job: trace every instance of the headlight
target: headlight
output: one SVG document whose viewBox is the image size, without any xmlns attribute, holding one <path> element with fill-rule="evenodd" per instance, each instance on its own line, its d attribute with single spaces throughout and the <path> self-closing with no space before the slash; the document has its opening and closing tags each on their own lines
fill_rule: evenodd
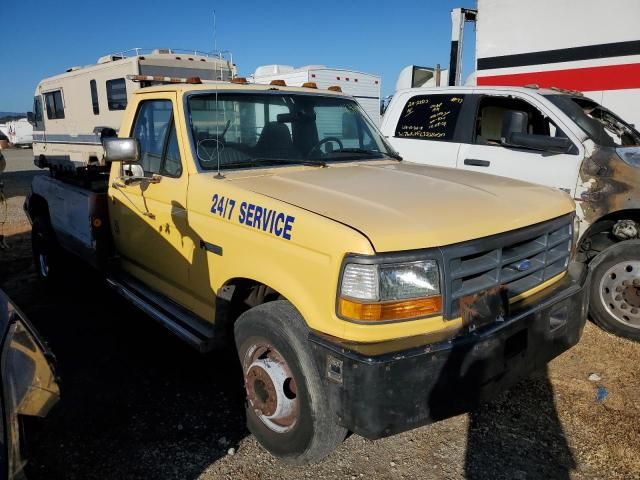
<svg viewBox="0 0 640 480">
<path fill-rule="evenodd" d="M 634 147 L 622 147 L 616 149 L 617 154 L 623 161 L 631 166 L 636 167 L 640 167 L 640 148 Z"/>
<path fill-rule="evenodd" d="M 431 315 L 441 312 L 442 302 L 440 291 L 440 278 L 438 264 L 434 259 L 418 261 L 388 264 L 369 264 L 347 263 L 344 269 L 341 283 L 339 303 L 339 313 L 342 318 L 358 321 L 377 322 L 412 319 Z"/>
</svg>

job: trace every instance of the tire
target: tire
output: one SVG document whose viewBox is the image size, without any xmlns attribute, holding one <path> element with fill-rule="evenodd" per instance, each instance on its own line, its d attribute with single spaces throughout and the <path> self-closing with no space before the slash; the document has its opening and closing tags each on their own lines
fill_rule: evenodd
<svg viewBox="0 0 640 480">
<path fill-rule="evenodd" d="M 274 456 L 289 464 L 304 465 L 319 461 L 332 452 L 345 438 L 347 431 L 336 423 L 336 419 L 330 409 L 327 395 L 307 345 L 308 330 L 303 318 L 287 300 L 277 300 L 254 307 L 241 315 L 234 326 L 235 341 L 244 377 L 247 396 L 246 409 L 247 426 L 262 446 Z"/>
<path fill-rule="evenodd" d="M 619 336 L 640 342 L 640 249 L 635 242 L 621 242 L 604 251 L 593 269 L 590 296 L 590 314 L 593 321 L 602 328 Z"/>
<path fill-rule="evenodd" d="M 53 285 L 61 276 L 60 265 L 61 267 L 61 252 L 56 240 L 53 230 L 48 219 L 43 216 L 37 216 L 33 221 L 31 234 L 33 258 L 37 274 L 39 279 L 48 284 Z"/>
</svg>

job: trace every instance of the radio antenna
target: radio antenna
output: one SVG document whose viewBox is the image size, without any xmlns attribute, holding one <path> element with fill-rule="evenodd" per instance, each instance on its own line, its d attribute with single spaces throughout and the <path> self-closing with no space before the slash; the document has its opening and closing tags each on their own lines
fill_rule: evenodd
<svg viewBox="0 0 640 480">
<path fill-rule="evenodd" d="M 214 8 L 213 13 L 213 34 L 214 50 L 213 48 L 214 54 L 217 52 L 217 38 L 216 19 L 216 12 Z"/>
<path fill-rule="evenodd" d="M 215 94 L 215 99 L 216 117 L 215 121 L 216 125 L 216 145 L 217 167 L 217 175 L 214 177 L 217 179 L 221 179 L 226 178 L 221 174 L 220 165 L 220 148 L 219 150 L 220 145 L 219 130 L 219 120 L 218 97 L 218 90 L 216 87 Z"/>
</svg>

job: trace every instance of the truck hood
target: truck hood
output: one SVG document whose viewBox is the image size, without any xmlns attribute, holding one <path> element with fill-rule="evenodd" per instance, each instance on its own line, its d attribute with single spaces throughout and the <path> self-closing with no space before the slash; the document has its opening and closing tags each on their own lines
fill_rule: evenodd
<svg viewBox="0 0 640 480">
<path fill-rule="evenodd" d="M 333 165 L 327 168 L 312 167 L 308 169 L 276 168 L 263 174 L 228 178 L 237 186 L 287 203 L 337 221 L 358 231 L 367 237 L 376 251 L 386 252 L 442 246 L 491 235 L 527 226 L 560 216 L 574 210 L 574 204 L 568 195 L 556 190 L 506 178 L 472 172 L 407 163 L 363 162 Z"/>
</svg>

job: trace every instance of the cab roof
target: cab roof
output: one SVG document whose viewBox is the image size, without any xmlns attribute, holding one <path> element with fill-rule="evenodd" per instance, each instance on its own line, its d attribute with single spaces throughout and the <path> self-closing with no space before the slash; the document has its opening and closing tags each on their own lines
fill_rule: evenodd
<svg viewBox="0 0 640 480">
<path fill-rule="evenodd" d="M 408 92 L 441 93 L 446 94 L 448 91 L 464 93 L 469 93 L 485 91 L 510 92 L 514 91 L 544 95 L 560 95 L 579 96 L 583 94 L 580 92 L 557 88 L 542 88 L 535 86 L 503 86 L 481 85 L 476 85 L 472 86 L 461 86 L 439 87 L 416 87 L 399 90 L 395 93 Z"/>
<path fill-rule="evenodd" d="M 248 84 L 214 81 L 204 81 L 200 84 L 178 83 L 170 83 L 142 88 L 134 92 L 134 95 L 144 95 L 145 93 L 160 92 L 176 92 L 181 94 L 189 92 L 206 91 L 223 91 L 225 90 L 255 92 L 276 90 L 282 92 L 295 93 L 316 94 L 325 96 L 328 95 L 340 97 L 351 97 L 342 92 L 338 92 L 325 89 L 303 87 L 281 86 L 262 84 Z"/>
</svg>

